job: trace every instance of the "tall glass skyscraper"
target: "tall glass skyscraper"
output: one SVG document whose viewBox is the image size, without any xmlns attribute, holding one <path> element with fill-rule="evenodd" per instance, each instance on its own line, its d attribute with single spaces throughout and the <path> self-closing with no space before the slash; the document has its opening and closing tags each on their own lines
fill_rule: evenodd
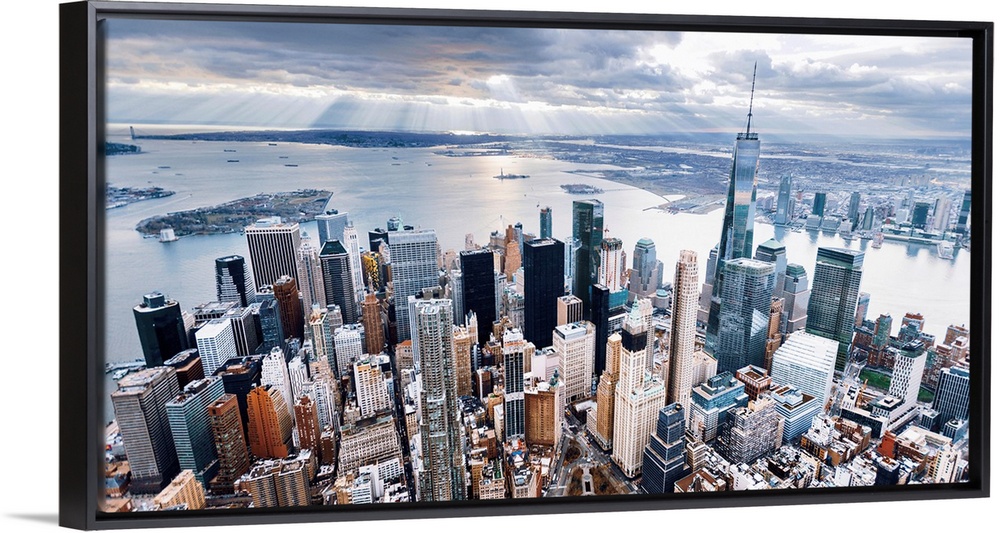
<svg viewBox="0 0 1000 533">
<path fill-rule="evenodd" d="M 941 423 L 943 424 L 953 419 L 968 420 L 969 416 L 969 398 L 970 376 L 968 368 L 957 366 L 941 369 L 941 371 L 933 404 L 933 408 L 941 413 Z"/>
<path fill-rule="evenodd" d="M 552 237 L 552 212 L 551 207 L 545 206 L 540 209 L 539 217 L 540 219 L 540 229 L 539 238 L 543 239 Z"/>
<path fill-rule="evenodd" d="M 724 262 L 717 277 L 719 284 L 718 327 L 716 331 L 709 330 L 706 339 L 705 350 L 717 358 L 719 372 L 733 372 L 749 364 L 765 367 L 765 350 L 772 292 L 774 283 L 774 264 L 753 259 L 741 258 Z"/>
<path fill-rule="evenodd" d="M 663 285 L 663 273 L 664 267 L 663 262 L 657 259 L 655 243 L 650 238 L 643 238 L 638 240 L 634 248 L 631 277 L 629 283 L 629 291 L 636 297 L 651 296 Z"/>
<path fill-rule="evenodd" d="M 551 344 L 552 332 L 557 324 L 557 300 L 564 292 L 563 264 L 564 244 L 557 240 L 549 238 L 529 241 L 524 246 L 524 338 L 538 346 L 547 346 Z M 480 331 L 486 331 L 487 339 L 490 327 L 481 327 Z M 481 324 L 492 324 L 482 320 L 484 315 L 478 315 Z"/>
<path fill-rule="evenodd" d="M 841 371 L 846 367 L 847 353 L 852 340 L 864 258 L 864 252 L 847 249 L 820 247 L 817 253 L 817 258 L 806 323 L 806 332 L 839 341 L 836 370 Z"/>
<path fill-rule="evenodd" d="M 317 225 L 320 249 L 327 241 L 334 240 L 343 241 L 344 231 L 348 223 L 348 212 L 341 212 L 336 209 L 327 209 L 325 212 L 315 217 Z"/>
<path fill-rule="evenodd" d="M 773 292 L 773 296 L 779 298 L 783 297 L 784 287 L 784 281 L 787 265 L 786 249 L 784 245 L 772 238 L 758 245 L 754 259 L 771 263 L 775 265 L 775 286 Z"/>
<path fill-rule="evenodd" d="M 489 340 L 492 324 L 496 319 L 496 277 L 494 269 L 494 251 L 483 249 L 482 250 L 462 251 L 459 256 L 461 270 L 462 308 L 462 316 L 467 315 L 470 311 L 476 314 L 477 322 L 491 327 L 479 327 L 477 343 L 484 344 Z M 561 273 L 561 262 L 556 266 Z"/>
<path fill-rule="evenodd" d="M 221 302 L 236 301 L 242 307 L 246 307 L 254 301 L 255 289 L 248 265 L 243 257 L 238 255 L 232 255 L 215 259 L 217 300 Z"/>
<path fill-rule="evenodd" d="M 147 367 L 151 368 L 162 365 L 165 360 L 169 359 L 178 353 L 189 348 L 188 338 L 179 303 L 168 299 L 161 292 L 153 292 L 145 295 L 142 303 L 134 307 L 133 312 L 136 323 L 138 335 Z"/>
<path fill-rule="evenodd" d="M 437 264 L 438 244 L 435 231 L 430 229 L 422 230 L 399 230 L 390 232 L 388 245 L 394 291 L 393 296 L 396 318 L 397 343 L 410 339 L 410 319 L 408 305 L 408 298 L 424 288 L 436 286 L 440 283 Z"/>
<path fill-rule="evenodd" d="M 603 240 L 604 220 L 604 205 L 598 199 L 573 201 L 573 239 L 580 242 L 580 247 L 575 254 L 574 283 L 573 294 L 583 301 L 585 315 L 589 315 L 591 307 L 590 288 L 592 284 L 599 283 L 601 244 Z"/>
<path fill-rule="evenodd" d="M 786 174 L 781 178 L 777 203 L 775 219 L 775 223 L 779 225 L 784 225 L 790 223 L 792 214 L 789 210 L 791 197 L 792 180 L 791 176 Z"/>
</svg>

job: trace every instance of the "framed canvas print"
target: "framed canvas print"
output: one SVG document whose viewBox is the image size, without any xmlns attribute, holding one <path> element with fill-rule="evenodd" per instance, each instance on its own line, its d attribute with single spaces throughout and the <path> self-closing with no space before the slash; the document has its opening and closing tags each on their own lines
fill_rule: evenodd
<svg viewBox="0 0 1000 533">
<path fill-rule="evenodd" d="M 60 522 L 83 529 L 635 510 L 982 497 L 988 495 L 992 23 L 100 2 L 61 5 L 60 252 Z"/>
</svg>

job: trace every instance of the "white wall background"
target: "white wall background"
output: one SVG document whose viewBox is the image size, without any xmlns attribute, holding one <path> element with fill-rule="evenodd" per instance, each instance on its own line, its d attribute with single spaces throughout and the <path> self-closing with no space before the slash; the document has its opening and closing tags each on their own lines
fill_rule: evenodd
<svg viewBox="0 0 1000 533">
<path fill-rule="evenodd" d="M 4 341 L 1 381 L 5 400 L 2 412 L 2 481 L 0 485 L 0 523 L 4 531 L 50 531 L 57 528 L 57 401 L 58 345 L 56 338 L 58 223 L 58 2 L 54 0 L 20 0 L 4 5 L 2 38 L 2 107 L 0 131 L 3 158 L 0 239 L 4 252 L 0 304 Z M 381 522 L 374 524 L 304 524 L 294 526 L 301 533 L 325 531 L 342 527 L 406 528 L 412 531 L 478 531 L 523 528 L 538 531 L 610 531 L 640 527 L 665 532 L 720 527 L 743 528 L 746 523 L 760 523 L 765 528 L 791 528 L 816 533 L 853 530 L 890 532 L 908 529 L 943 532 L 982 528 L 996 519 L 1000 508 L 993 499 L 940 501 L 759 508 L 425 520 L 412 522 Z M 1000 7 L 981 0 L 912 0 L 908 2 L 878 2 L 870 0 L 802 1 L 705 0 L 697 2 L 646 2 L 642 0 L 505 0 L 499 3 L 482 0 L 259 0 L 226 0 L 233 4 L 266 3 L 293 5 L 364 5 L 384 7 L 419 7 L 567 11 L 659 12 L 676 14 L 975 20 L 997 20 Z M 204 530 L 222 533 L 238 531 L 233 526 Z M 265 525 L 239 531 L 265 531 Z"/>
</svg>

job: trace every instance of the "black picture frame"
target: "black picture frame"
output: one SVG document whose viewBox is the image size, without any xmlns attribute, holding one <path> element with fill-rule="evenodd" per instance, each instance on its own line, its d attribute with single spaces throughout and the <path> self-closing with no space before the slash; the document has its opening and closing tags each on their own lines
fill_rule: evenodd
<svg viewBox="0 0 1000 533">
<path fill-rule="evenodd" d="M 105 2 L 77 2 L 60 5 L 60 309 L 60 443 L 59 503 L 60 525 L 78 529 L 102 529 L 255 524 L 590 512 L 970 498 L 989 497 L 990 372 L 990 303 L 992 163 L 993 23 L 975 22 L 706 16 L 654 16 L 635 14 L 561 13 L 325 7 L 311 7 Z M 274 21 L 346 22 L 587 28 L 652 29 L 802 33 L 860 34 L 967 37 L 973 41 L 972 148 L 973 211 L 972 222 L 971 352 L 983 355 L 973 361 L 970 397 L 970 474 L 968 483 L 856 489 L 815 489 L 783 493 L 729 492 L 718 494 L 683 494 L 667 499 L 649 496 L 570 498 L 522 501 L 399 504 L 390 506 L 220 511 L 184 511 L 116 516 L 97 512 L 101 442 L 97 413 L 100 403 L 102 273 L 101 269 L 103 201 L 100 193 L 103 136 L 100 29 L 97 21 L 106 16 Z"/>
</svg>

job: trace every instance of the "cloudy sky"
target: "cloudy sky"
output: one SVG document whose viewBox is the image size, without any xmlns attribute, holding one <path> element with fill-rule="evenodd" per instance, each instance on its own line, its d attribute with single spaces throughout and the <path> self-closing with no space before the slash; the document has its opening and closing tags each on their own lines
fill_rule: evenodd
<svg viewBox="0 0 1000 533">
<path fill-rule="evenodd" d="M 968 137 L 970 125 L 971 83 L 971 41 L 964 39 L 571 30 L 122 20 L 107 21 L 108 120 L 114 123 L 163 123 L 275 128 L 342 128 L 549 134 L 632 134 L 699 131 L 728 132 L 744 128 L 755 61 L 757 65 L 754 122 L 757 131 L 785 134 L 875 135 L 893 137 Z"/>
</svg>

